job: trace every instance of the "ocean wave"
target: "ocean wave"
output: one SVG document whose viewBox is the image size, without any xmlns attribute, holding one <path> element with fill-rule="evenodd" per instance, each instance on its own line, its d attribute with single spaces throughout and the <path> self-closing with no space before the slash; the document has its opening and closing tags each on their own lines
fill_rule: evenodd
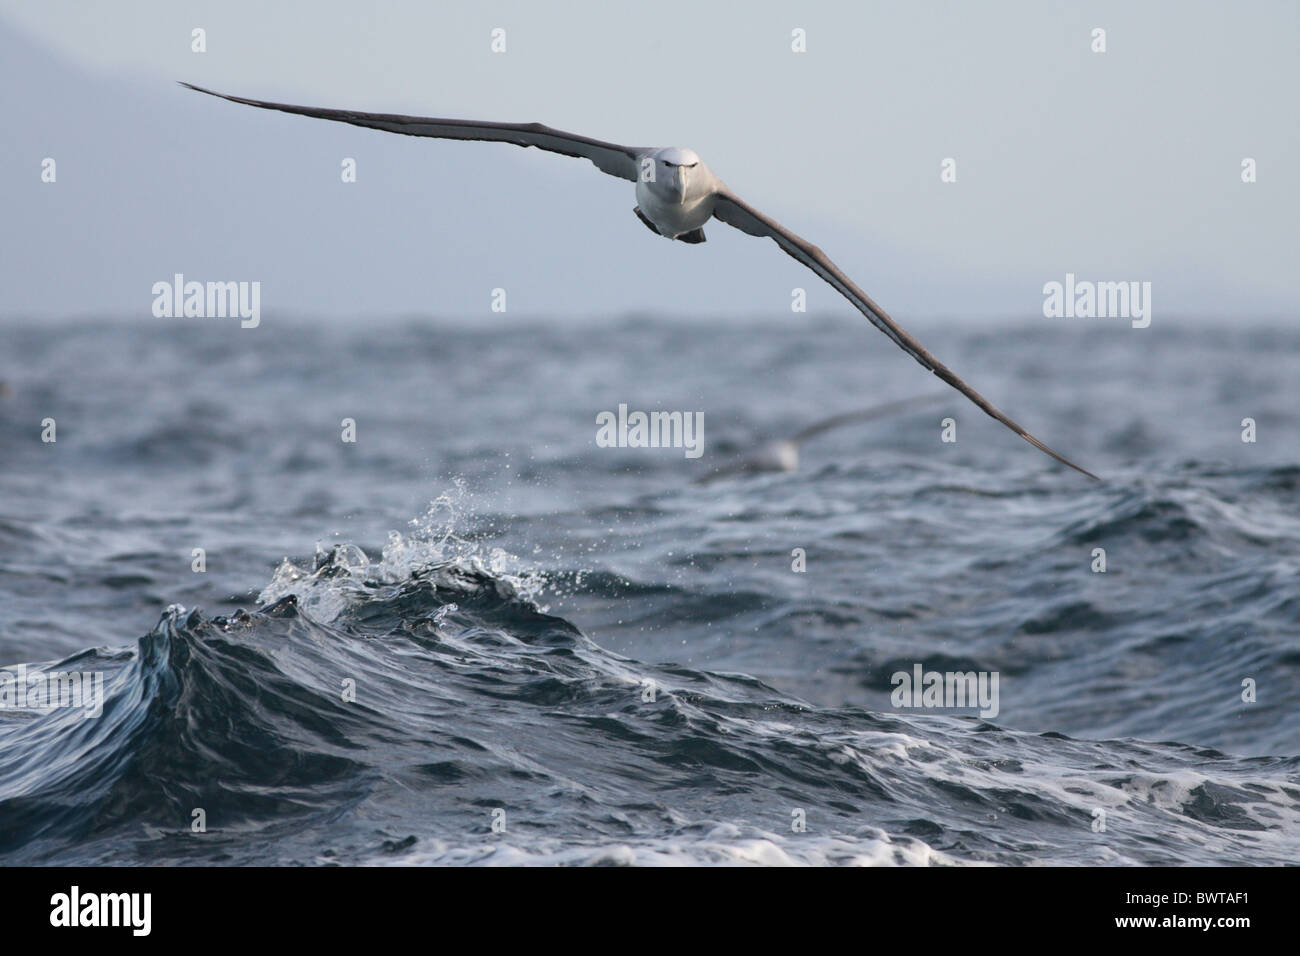
<svg viewBox="0 0 1300 956">
<path fill-rule="evenodd" d="M 1202 748 L 1124 740 L 1088 741 L 1013 731 L 971 718 L 904 715 L 812 706 L 751 678 L 677 665 L 651 665 L 605 651 L 568 621 L 546 613 L 520 577 L 476 564 L 442 536 L 438 547 L 391 542 L 380 562 L 362 561 L 354 548 L 336 548 L 309 570 L 278 571 L 259 610 L 211 618 L 173 606 L 131 652 L 90 651 L 49 668 L 105 672 L 103 716 L 89 721 L 73 710 L 0 713 L 0 852 L 6 862 L 360 862 L 517 864 L 849 864 L 1286 862 L 1300 851 L 1300 764 L 1294 759 L 1233 757 Z M 193 831 L 196 810 L 202 810 L 207 832 Z"/>
</svg>

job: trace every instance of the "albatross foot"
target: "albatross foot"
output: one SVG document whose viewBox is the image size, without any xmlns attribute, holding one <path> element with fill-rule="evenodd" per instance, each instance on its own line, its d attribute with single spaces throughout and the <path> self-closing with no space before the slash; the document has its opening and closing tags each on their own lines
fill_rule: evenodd
<svg viewBox="0 0 1300 956">
<path fill-rule="evenodd" d="M 687 243 L 696 244 L 705 242 L 706 238 L 702 228 L 698 228 L 689 232 L 676 236 L 676 239 Z M 644 213 L 638 206 L 634 206 L 633 211 L 646 227 L 657 235 L 664 235 L 658 228 Z"/>
<path fill-rule="evenodd" d="M 640 209 L 639 206 L 634 206 L 633 211 L 637 216 L 651 231 L 657 235 L 662 235 L 658 229 Z"/>
</svg>

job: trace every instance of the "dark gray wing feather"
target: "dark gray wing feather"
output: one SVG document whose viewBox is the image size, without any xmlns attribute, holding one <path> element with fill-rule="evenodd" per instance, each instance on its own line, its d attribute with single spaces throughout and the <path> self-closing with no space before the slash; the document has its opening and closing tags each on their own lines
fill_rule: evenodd
<svg viewBox="0 0 1300 956">
<path fill-rule="evenodd" d="M 245 105 L 347 123 L 358 126 L 407 135 L 446 139 L 503 142 L 523 147 L 534 147 L 554 153 L 588 159 L 603 172 L 630 181 L 637 181 L 639 156 L 646 149 L 618 145 L 554 129 L 537 123 L 523 124 L 485 122 L 351 111 L 291 105 L 245 98 L 216 92 L 182 82 L 186 88 Z"/>
<path fill-rule="evenodd" d="M 729 191 L 720 190 L 715 198 L 714 217 L 750 235 L 772 238 L 782 250 L 810 269 L 839 292 L 887 336 L 925 368 L 964 395 L 987 414 L 1013 431 L 1029 443 L 1058 461 L 1091 478 L 1100 480 L 1097 476 L 1051 449 L 999 410 L 932 355 L 901 327 L 873 300 L 853 283 L 821 250 L 752 207 Z"/>
<path fill-rule="evenodd" d="M 944 392 L 909 399 L 905 399 L 861 409 L 841 413 L 818 421 L 802 429 L 786 440 L 796 444 L 801 444 L 812 438 L 831 430 L 851 424 L 869 421 L 889 416 L 899 412 L 936 402 L 951 394 Z"/>
</svg>

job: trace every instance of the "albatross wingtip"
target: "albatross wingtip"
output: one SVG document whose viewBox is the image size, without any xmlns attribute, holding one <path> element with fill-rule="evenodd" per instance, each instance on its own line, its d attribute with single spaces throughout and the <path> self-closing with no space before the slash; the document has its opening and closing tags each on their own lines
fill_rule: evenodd
<svg viewBox="0 0 1300 956">
<path fill-rule="evenodd" d="M 1021 432 L 1021 437 L 1034 446 L 1059 462 L 1080 473 L 1098 482 L 1104 480 L 1099 476 L 1069 460 L 1026 432 Z"/>
<path fill-rule="evenodd" d="M 179 85 L 194 91 L 221 98 L 230 98 L 223 94 L 185 81 L 177 81 Z"/>
</svg>

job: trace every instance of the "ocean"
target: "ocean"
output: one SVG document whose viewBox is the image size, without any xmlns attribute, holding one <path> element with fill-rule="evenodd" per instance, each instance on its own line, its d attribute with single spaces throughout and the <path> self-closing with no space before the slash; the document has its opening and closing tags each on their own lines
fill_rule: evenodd
<svg viewBox="0 0 1300 956">
<path fill-rule="evenodd" d="M 938 382 L 864 322 L 847 317 L 531 319 L 409 318 L 320 320 L 267 314 L 256 329 L 229 319 L 6 320 L 0 337 L 0 863 L 11 864 L 988 864 L 1215 865 L 1300 863 L 1300 416 L 1300 331 L 1282 324 L 1068 319 L 909 322 L 926 347 L 1037 437 L 1105 479 L 1096 483 L 1051 461 Z M 802 442 L 795 470 L 740 472 L 702 481 L 725 460 L 832 416 L 914 397 L 918 402 Z M 624 407 L 699 422 L 697 450 L 598 440 L 600 416 Z"/>
</svg>

